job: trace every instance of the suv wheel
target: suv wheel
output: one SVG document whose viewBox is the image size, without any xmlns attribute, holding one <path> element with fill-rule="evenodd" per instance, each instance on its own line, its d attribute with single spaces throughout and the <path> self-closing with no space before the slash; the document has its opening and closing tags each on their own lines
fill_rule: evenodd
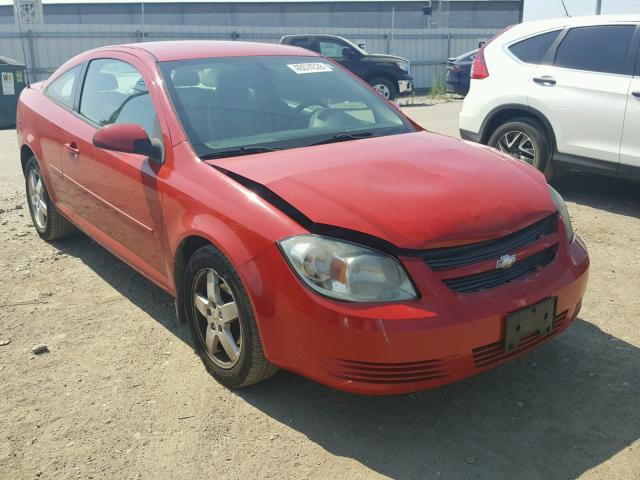
<svg viewBox="0 0 640 480">
<path fill-rule="evenodd" d="M 544 172 L 548 163 L 551 151 L 548 136 L 540 126 L 535 122 L 531 120 L 523 118 L 516 118 L 500 125 L 489 138 L 488 145 L 493 147 L 515 158 L 526 162 L 533 166 L 539 170 Z"/>
<path fill-rule="evenodd" d="M 394 100 L 397 95 L 396 88 L 393 83 L 389 80 L 383 77 L 379 77 L 373 79 L 369 81 L 370 85 L 388 100 Z"/>
<path fill-rule="evenodd" d="M 63 238 L 68 236 L 72 233 L 74 228 L 71 223 L 58 212 L 52 202 L 48 194 L 41 171 L 35 158 L 31 157 L 27 162 L 25 169 L 25 177 L 27 198 L 31 217 L 34 227 L 41 238 L 47 241 L 51 241 Z"/>
<path fill-rule="evenodd" d="M 184 286 L 187 322 L 190 328 L 196 351 L 210 374 L 219 382 L 229 388 L 245 387 L 268 378 L 277 372 L 278 368 L 272 364 L 265 358 L 253 312 L 245 289 L 238 274 L 229 261 L 222 253 L 209 244 L 194 252 L 187 265 Z"/>
</svg>

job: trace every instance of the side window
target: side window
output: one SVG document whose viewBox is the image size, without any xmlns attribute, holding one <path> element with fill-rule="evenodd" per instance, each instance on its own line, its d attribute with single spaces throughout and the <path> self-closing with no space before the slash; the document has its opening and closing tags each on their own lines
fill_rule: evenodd
<svg viewBox="0 0 640 480">
<path fill-rule="evenodd" d="M 155 110 L 147 86 L 139 72 L 131 65 L 123 61 L 112 59 L 101 59 L 92 61 L 89 65 L 83 87 L 79 112 L 88 119 L 101 126 L 112 124 L 133 123 L 142 126 L 146 131 L 150 138 L 160 138 L 160 133 Z"/>
<path fill-rule="evenodd" d="M 320 53 L 330 58 L 341 58 L 343 57 L 342 53 L 342 49 L 346 46 L 341 43 L 329 40 L 320 40 L 319 43 L 320 49 Z"/>
<path fill-rule="evenodd" d="M 517 58 L 523 62 L 533 64 L 540 64 L 551 46 L 558 36 L 560 31 L 556 30 L 531 37 L 516 43 L 510 46 L 509 49 Z"/>
<path fill-rule="evenodd" d="M 307 38 L 295 38 L 291 41 L 291 45 L 294 46 L 304 48 L 309 50 L 313 50 L 313 43 L 311 39 Z"/>
<path fill-rule="evenodd" d="M 636 27 L 631 25 L 610 25 L 606 26 L 583 27 L 571 29 L 567 34 L 558 48 L 554 64 L 559 67 L 581 70 L 617 74 L 624 74 L 628 54 Z"/>
<path fill-rule="evenodd" d="M 61 75 L 49 85 L 46 90 L 47 95 L 59 103 L 69 108 L 73 108 L 73 98 L 74 88 L 81 70 L 81 65 L 76 66 Z"/>
</svg>

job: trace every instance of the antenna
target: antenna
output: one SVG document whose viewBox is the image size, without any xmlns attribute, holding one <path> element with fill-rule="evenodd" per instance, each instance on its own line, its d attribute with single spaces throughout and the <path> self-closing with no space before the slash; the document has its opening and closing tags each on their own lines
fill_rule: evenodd
<svg viewBox="0 0 640 480">
<path fill-rule="evenodd" d="M 21 26 L 22 22 L 21 20 L 22 16 L 21 5 L 19 8 L 19 0 L 14 0 L 14 10 L 18 27 L 20 37 L 20 41 L 24 60 L 25 64 L 25 78 L 27 87 L 31 86 L 30 85 L 29 74 L 29 70 L 27 62 L 26 49 L 25 50 L 24 39 L 23 34 Z"/>
<path fill-rule="evenodd" d="M 571 17 L 571 16 L 568 11 L 566 6 L 564 0 L 561 0 L 562 5 L 564 9 L 566 17 Z"/>
</svg>

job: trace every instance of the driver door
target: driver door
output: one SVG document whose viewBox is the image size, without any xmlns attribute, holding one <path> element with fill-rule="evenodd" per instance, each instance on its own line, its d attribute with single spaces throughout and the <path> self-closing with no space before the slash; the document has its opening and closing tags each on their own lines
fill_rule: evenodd
<svg viewBox="0 0 640 480">
<path fill-rule="evenodd" d="M 146 156 L 104 150 L 94 146 L 92 140 L 96 131 L 103 126 L 116 123 L 134 123 L 142 126 L 150 137 L 162 140 L 163 136 L 152 96 L 147 87 L 148 81 L 144 64 L 133 56 L 114 52 L 112 58 L 93 59 L 87 65 L 78 111 L 65 125 L 65 151 L 63 155 L 64 171 L 69 183 L 69 203 L 77 222 L 94 237 L 117 254 L 128 260 L 159 283 L 165 283 L 166 271 L 163 258 L 161 200 L 159 185 L 162 166 L 151 162 Z"/>
</svg>

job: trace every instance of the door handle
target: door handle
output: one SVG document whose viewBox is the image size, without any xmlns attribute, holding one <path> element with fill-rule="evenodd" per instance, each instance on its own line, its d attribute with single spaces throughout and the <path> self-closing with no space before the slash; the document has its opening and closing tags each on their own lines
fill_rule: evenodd
<svg viewBox="0 0 640 480">
<path fill-rule="evenodd" d="M 634 97 L 639 98 L 640 98 L 640 91 L 633 91 L 632 94 Z"/>
<path fill-rule="evenodd" d="M 72 158 L 74 159 L 78 158 L 80 152 L 75 142 L 69 142 L 71 143 L 66 143 L 64 144 L 65 148 L 69 151 Z"/>
<path fill-rule="evenodd" d="M 556 80 L 552 77 L 548 76 L 544 76 L 542 77 L 537 77 L 533 78 L 533 82 L 539 85 L 546 86 L 555 86 L 556 84 Z"/>
</svg>

